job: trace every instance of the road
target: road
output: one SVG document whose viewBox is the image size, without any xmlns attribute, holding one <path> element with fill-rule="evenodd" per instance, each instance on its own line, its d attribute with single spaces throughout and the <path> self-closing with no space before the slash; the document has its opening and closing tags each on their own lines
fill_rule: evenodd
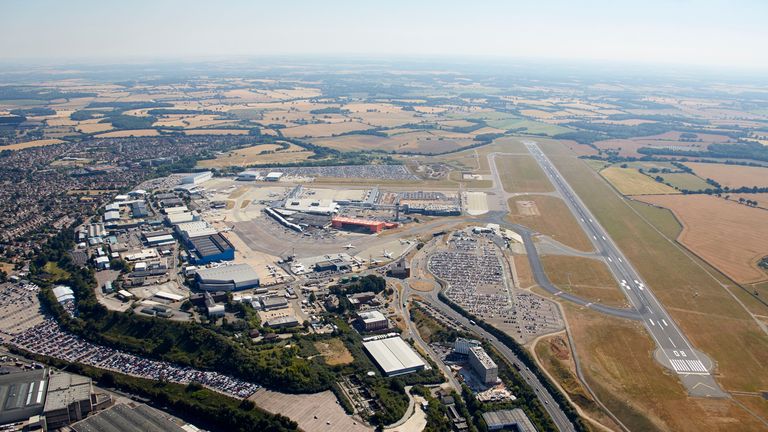
<svg viewBox="0 0 768 432">
<path fill-rule="evenodd" d="M 519 370 L 520 374 L 528 385 L 532 388 L 546 411 L 552 419 L 559 431 L 564 432 L 575 431 L 574 426 L 548 391 L 541 383 L 536 375 L 518 358 L 516 354 L 494 336 L 475 324 L 470 323 L 468 319 L 452 309 L 446 304 L 439 300 L 437 296 L 439 289 L 429 292 L 419 292 L 418 295 L 422 298 L 432 307 L 445 316 L 450 318 L 459 323 L 473 333 L 485 339 L 494 346 L 505 359 L 511 364 L 515 365 Z"/>
<path fill-rule="evenodd" d="M 655 354 L 656 360 L 677 374 L 692 396 L 711 397 L 727 397 L 711 375 L 714 364 L 705 354 L 695 349 L 641 277 L 614 242 L 561 175 L 556 168 L 535 142 L 527 141 L 525 145 L 546 174 L 594 245 L 598 254 L 603 257 L 608 267 L 620 285 L 622 290 L 658 347 Z M 601 311 L 614 315 L 611 311 Z M 526 250 L 530 246 L 526 243 Z"/>
</svg>

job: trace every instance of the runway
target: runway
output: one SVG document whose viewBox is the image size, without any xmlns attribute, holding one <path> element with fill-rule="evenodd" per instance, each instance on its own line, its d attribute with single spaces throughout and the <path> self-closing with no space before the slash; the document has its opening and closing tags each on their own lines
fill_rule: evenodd
<svg viewBox="0 0 768 432">
<path fill-rule="evenodd" d="M 618 282 L 625 295 L 634 307 L 634 311 L 628 311 L 627 316 L 621 316 L 614 307 L 607 310 L 589 305 L 589 307 L 611 315 L 641 320 L 658 347 L 655 356 L 657 361 L 680 376 L 681 380 L 692 396 L 709 397 L 729 397 L 720 388 L 711 375 L 714 364 L 705 354 L 695 349 L 634 268 L 614 242 L 535 142 L 527 141 L 525 145 L 546 174 L 594 245 L 598 255 L 602 256 L 606 264 Z M 519 231 L 521 235 L 530 235 L 530 231 L 523 227 Z M 536 255 L 532 242 L 526 242 L 526 249 L 533 248 Z"/>
</svg>

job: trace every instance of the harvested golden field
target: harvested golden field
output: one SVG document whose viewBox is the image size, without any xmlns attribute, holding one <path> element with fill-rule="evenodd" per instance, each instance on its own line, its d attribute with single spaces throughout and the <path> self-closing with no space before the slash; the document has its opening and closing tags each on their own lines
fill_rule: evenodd
<svg viewBox="0 0 768 432">
<path fill-rule="evenodd" d="M 729 199 L 733 201 L 738 202 L 740 198 L 747 200 L 757 201 L 757 207 L 760 207 L 764 209 L 768 209 L 768 193 L 758 193 L 756 194 L 729 194 Z"/>
<path fill-rule="evenodd" d="M 337 338 L 327 340 L 314 342 L 315 347 L 324 359 L 326 364 L 333 366 L 338 365 L 345 365 L 353 362 L 354 358 L 341 340 Z"/>
<path fill-rule="evenodd" d="M 704 195 L 689 195 L 685 196 L 656 196 L 638 198 L 645 202 L 670 209 L 684 226 L 678 240 L 694 253 L 739 283 L 751 283 L 768 279 L 768 274 L 757 266 L 757 262 L 768 254 L 768 213 L 761 209 L 755 209 L 716 197 Z"/>
<path fill-rule="evenodd" d="M 170 127 L 197 128 L 227 125 L 237 123 L 234 120 L 220 119 L 218 115 L 165 115 L 153 124 L 154 127 Z"/>
<path fill-rule="evenodd" d="M 356 122 L 342 122 L 338 123 L 318 123 L 286 128 L 281 130 L 284 136 L 292 138 L 317 137 L 327 137 L 348 132 L 371 129 L 371 126 Z"/>
<path fill-rule="evenodd" d="M 555 113 L 550 111 L 546 111 L 537 109 L 524 109 L 519 111 L 521 114 L 528 117 L 534 117 L 538 119 L 549 119 L 555 117 Z"/>
<path fill-rule="evenodd" d="M 220 168 L 232 166 L 239 167 L 245 167 L 258 164 L 287 163 L 302 161 L 307 159 L 314 153 L 292 144 L 287 150 L 278 151 L 281 147 L 276 144 L 261 144 L 218 155 L 215 159 L 204 160 L 198 161 L 198 166 L 204 168 Z"/>
<path fill-rule="evenodd" d="M 424 153 L 426 154 L 447 152 L 471 145 L 474 141 L 469 134 L 460 134 L 443 131 L 414 131 L 383 137 L 372 135 L 349 135 L 313 140 L 313 144 L 332 148 L 342 151 L 369 150 L 376 149 L 388 151 Z"/>
<path fill-rule="evenodd" d="M 564 291 L 576 295 L 593 302 L 618 307 L 628 307 L 629 303 L 604 262 L 589 258 L 573 256 L 545 255 L 540 257 L 545 271 L 551 282 Z"/>
<path fill-rule="evenodd" d="M 131 136 L 138 137 L 155 136 L 159 136 L 159 132 L 154 129 L 138 129 L 134 130 L 123 130 L 103 133 L 94 136 L 97 138 L 108 138 L 131 137 Z"/>
<path fill-rule="evenodd" d="M 751 187 L 755 186 L 760 187 L 764 187 L 768 186 L 768 168 L 762 167 L 743 166 L 735 165 L 686 162 L 685 165 L 691 168 L 695 174 L 704 179 L 710 178 L 718 182 L 724 187 L 736 188 L 744 186 Z"/>
<path fill-rule="evenodd" d="M 566 245 L 582 251 L 591 251 L 593 246 L 564 202 L 559 198 L 547 195 L 524 195 L 510 198 L 509 203 L 510 212 L 507 219 L 513 223 L 517 223 L 525 226 L 542 234 L 547 235 Z M 534 201 L 539 215 L 522 214 L 518 211 L 517 201 Z"/>
<path fill-rule="evenodd" d="M 8 145 L 4 146 L 0 146 L 0 150 L 22 150 L 27 148 L 48 146 L 65 142 L 65 141 L 58 139 L 43 139 L 41 140 L 36 140 L 13 144 Z"/>
<path fill-rule="evenodd" d="M 82 133 L 87 134 L 103 132 L 113 129 L 112 123 L 98 123 L 99 119 L 94 119 L 92 120 L 79 122 L 76 128 L 76 130 Z"/>
<path fill-rule="evenodd" d="M 532 156 L 520 155 L 501 155 L 494 158 L 503 188 L 507 192 L 517 193 L 524 192 L 552 192 L 554 190 L 552 185 L 539 165 Z"/>
<path fill-rule="evenodd" d="M 247 135 L 251 131 L 244 129 L 194 129 L 192 130 L 185 130 L 184 133 L 186 135 Z"/>
<path fill-rule="evenodd" d="M 633 168 L 624 168 L 613 166 L 600 171 L 600 174 L 607 180 L 621 193 L 625 195 L 673 194 L 678 194 L 679 192 L 673 188 L 655 180 Z"/>
</svg>

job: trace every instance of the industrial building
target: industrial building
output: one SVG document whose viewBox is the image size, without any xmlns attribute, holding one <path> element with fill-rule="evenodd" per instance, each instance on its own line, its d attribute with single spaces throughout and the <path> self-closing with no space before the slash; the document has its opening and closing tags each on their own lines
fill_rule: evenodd
<svg viewBox="0 0 768 432">
<path fill-rule="evenodd" d="M 288 307 L 288 300 L 284 297 L 267 297 L 262 299 L 261 298 L 261 303 L 264 310 L 272 310 L 286 308 Z"/>
<path fill-rule="evenodd" d="M 392 266 L 388 272 L 388 276 L 403 279 L 410 277 L 410 267 L 406 259 L 401 259 Z"/>
<path fill-rule="evenodd" d="M 142 201 L 136 201 L 131 204 L 131 210 L 133 218 L 140 218 L 147 217 L 149 213 L 147 207 L 146 202 Z"/>
<path fill-rule="evenodd" d="M 239 173 L 236 178 L 237 181 L 254 181 L 259 179 L 262 178 L 259 172 L 251 171 L 244 171 L 240 173 Z"/>
<path fill-rule="evenodd" d="M 195 429 L 184 428 L 178 425 L 161 412 L 144 404 L 136 406 L 122 404 L 118 404 L 85 419 L 70 426 L 76 432 L 91 432 L 117 430 L 124 431 L 134 431 L 139 430 L 147 432 L 188 432 Z"/>
<path fill-rule="evenodd" d="M 494 361 L 490 357 L 481 346 L 474 346 L 469 348 L 469 356 L 468 354 L 469 364 L 481 379 L 484 384 L 496 384 L 498 377 L 498 367 Z"/>
<path fill-rule="evenodd" d="M 473 347 L 477 347 L 481 346 L 481 342 L 477 340 L 462 338 L 460 337 L 455 340 L 454 345 L 454 352 L 460 354 L 465 355 L 469 355 L 469 350 Z"/>
<path fill-rule="evenodd" d="M 175 225 L 175 230 L 183 240 L 187 241 L 192 238 L 217 234 L 217 230 L 211 226 L 205 221 L 195 221 L 191 222 L 186 222 Z"/>
<path fill-rule="evenodd" d="M 369 341 L 363 342 L 363 346 L 387 377 L 402 375 L 426 369 L 426 364 L 406 342 L 400 336 L 395 335 L 391 337 L 379 338 Z"/>
<path fill-rule="evenodd" d="M 204 171 L 206 172 L 193 173 L 186 176 L 182 178 L 181 183 L 183 185 L 190 185 L 188 184 L 197 185 L 203 183 L 208 180 L 209 180 L 213 177 L 213 173 L 210 171 Z"/>
<path fill-rule="evenodd" d="M 276 328 L 290 327 L 297 326 L 299 323 L 296 317 L 291 315 L 292 316 L 282 316 L 271 319 L 265 322 L 265 325 L 269 327 Z"/>
<path fill-rule="evenodd" d="M 166 220 L 169 225 L 176 225 L 182 223 L 194 221 L 196 218 L 191 212 L 185 211 L 183 212 L 167 214 L 166 216 Z"/>
<path fill-rule="evenodd" d="M 196 279 L 200 289 L 206 291 L 235 291 L 258 287 L 259 283 L 258 275 L 248 264 L 236 264 L 211 268 L 202 268 L 197 270 Z"/>
<path fill-rule="evenodd" d="M 111 404 L 111 396 L 104 394 L 93 394 L 91 378 L 65 373 L 55 372 L 49 375 L 47 393 L 43 412 L 49 429 L 55 429 L 83 419 L 92 411 L 104 408 Z"/>
<path fill-rule="evenodd" d="M 376 294 L 373 292 L 362 292 L 358 293 L 355 293 L 347 296 L 350 303 L 355 307 L 361 306 L 359 305 L 376 303 L 375 298 L 376 300 Z"/>
<path fill-rule="evenodd" d="M 331 258 L 326 260 L 320 261 L 315 264 L 314 270 L 318 272 L 329 271 L 344 272 L 351 271 L 352 266 L 351 262 L 348 261 L 341 258 Z"/>
<path fill-rule="evenodd" d="M 365 231 L 373 234 L 382 232 L 383 230 L 398 227 L 397 223 L 370 220 L 337 216 L 332 218 L 331 223 L 334 228 L 355 231 Z"/>
<path fill-rule="evenodd" d="M 269 172 L 265 178 L 266 181 L 278 181 L 283 177 L 284 173 L 280 172 Z"/>
<path fill-rule="evenodd" d="M 358 321 L 363 329 L 366 331 L 377 331 L 386 329 L 389 327 L 389 323 L 386 317 L 378 310 L 363 312 L 358 314 Z"/>
<path fill-rule="evenodd" d="M 37 370 L 0 375 L 0 424 L 14 423 L 26 420 L 33 416 L 42 415 L 45 401 L 45 393 L 47 389 L 47 376 L 43 369 Z"/>
<path fill-rule="evenodd" d="M 523 410 L 519 408 L 515 408 L 510 410 L 503 410 L 487 412 L 482 414 L 483 419 L 487 426 L 489 431 L 493 431 L 497 430 L 506 429 L 514 430 L 518 432 L 536 432 L 535 428 Z"/>
<path fill-rule="evenodd" d="M 218 234 L 196 237 L 188 239 L 186 243 L 190 253 L 190 261 L 196 265 L 203 265 L 214 262 L 223 261 L 229 261 L 234 260 L 234 247 L 222 234 Z"/>
<path fill-rule="evenodd" d="M 210 293 L 211 292 L 205 292 L 205 305 L 207 314 L 209 318 L 216 318 L 221 317 L 225 315 L 225 306 L 222 304 L 217 304 Z"/>
</svg>

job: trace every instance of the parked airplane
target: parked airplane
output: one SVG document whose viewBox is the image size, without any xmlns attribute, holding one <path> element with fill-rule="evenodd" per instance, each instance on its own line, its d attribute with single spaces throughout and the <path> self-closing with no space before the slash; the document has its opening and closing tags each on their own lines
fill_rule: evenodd
<svg viewBox="0 0 768 432">
<path fill-rule="evenodd" d="M 382 256 L 386 257 L 387 258 L 392 258 L 392 252 L 386 251 L 388 250 L 383 250 L 383 252 Z"/>
<path fill-rule="evenodd" d="M 350 243 L 351 244 L 344 245 L 345 249 L 352 249 L 356 247 L 357 246 L 355 246 Z"/>
</svg>

